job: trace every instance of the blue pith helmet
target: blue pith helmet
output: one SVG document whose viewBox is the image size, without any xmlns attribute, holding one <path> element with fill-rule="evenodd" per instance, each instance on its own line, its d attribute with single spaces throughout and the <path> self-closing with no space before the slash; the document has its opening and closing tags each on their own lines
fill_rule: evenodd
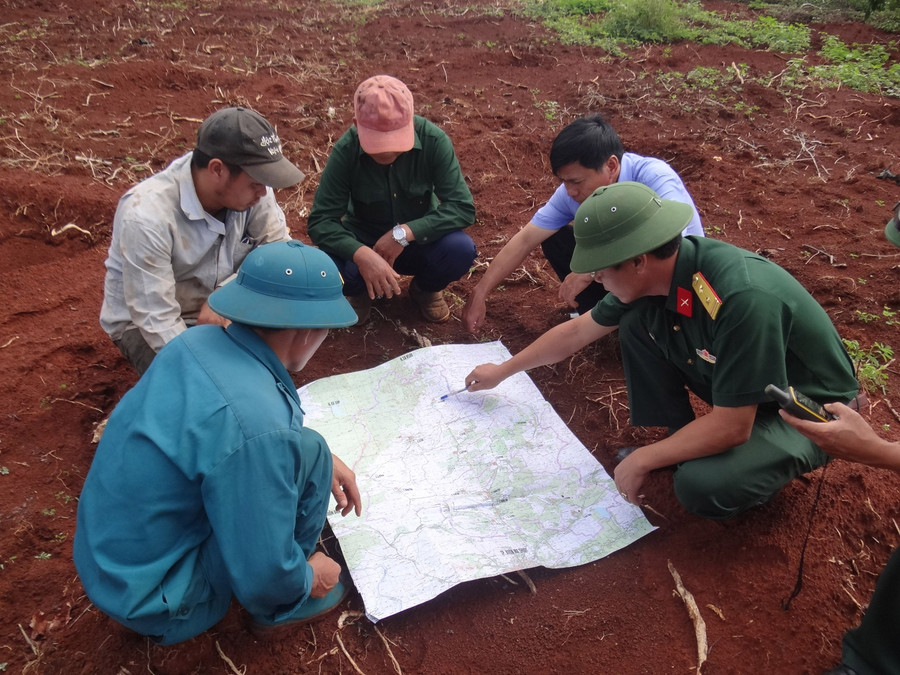
<svg viewBox="0 0 900 675">
<path fill-rule="evenodd" d="M 211 294 L 208 300 L 210 308 L 218 314 L 235 322 L 260 327 L 291 329 L 300 328 L 333 328 L 350 326 L 356 323 L 356 314 L 342 293 L 343 282 L 335 264 L 326 253 L 295 240 L 262 245 L 250 252 L 242 264 L 236 278 Z"/>
</svg>

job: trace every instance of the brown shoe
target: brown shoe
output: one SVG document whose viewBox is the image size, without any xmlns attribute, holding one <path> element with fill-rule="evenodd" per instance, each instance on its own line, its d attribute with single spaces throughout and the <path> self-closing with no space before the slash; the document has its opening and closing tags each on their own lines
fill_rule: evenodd
<svg viewBox="0 0 900 675">
<path fill-rule="evenodd" d="M 450 310 L 443 296 L 443 291 L 427 292 L 420 290 L 413 281 L 409 287 L 410 297 L 419 308 L 422 315 L 427 321 L 437 323 L 443 322 L 449 319 L 450 315 Z"/>
<path fill-rule="evenodd" d="M 372 302 L 367 293 L 364 292 L 360 294 L 351 296 L 347 296 L 347 300 L 356 313 L 357 317 L 357 321 L 355 325 L 360 325 L 366 322 L 369 318 L 371 312 Z"/>
</svg>

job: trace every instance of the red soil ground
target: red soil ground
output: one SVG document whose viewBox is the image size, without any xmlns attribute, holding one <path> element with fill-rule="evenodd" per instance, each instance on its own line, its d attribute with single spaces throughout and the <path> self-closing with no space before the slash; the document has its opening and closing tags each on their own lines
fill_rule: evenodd
<svg viewBox="0 0 900 675">
<path fill-rule="evenodd" d="M 898 183 L 876 177 L 885 169 L 900 172 L 897 100 L 844 89 L 778 91 L 788 56 L 769 52 L 685 44 L 639 48 L 618 59 L 597 49 L 559 46 L 541 26 L 504 10 L 452 0 L 424 4 L 396 0 L 348 9 L 326 3 L 213 0 L 181 2 L 4 0 L 0 30 L 0 298 L 0 644 L 0 662 L 8 673 L 255 673 L 356 672 L 393 673 L 392 654 L 403 672 L 689 673 L 697 663 L 694 630 L 666 565 L 670 560 L 699 604 L 712 646 L 704 673 L 818 673 L 838 662 L 842 632 L 858 622 L 882 566 L 898 541 L 898 477 L 840 461 L 795 481 L 765 506 L 724 525 L 691 517 L 677 504 L 667 472 L 652 474 L 646 489 L 649 519 L 660 529 L 619 553 L 578 569 L 529 571 L 536 594 L 516 576 L 474 581 L 374 626 L 363 618 L 330 616 L 266 645 L 250 636 L 237 604 L 217 627 L 189 642 L 163 649 L 115 625 L 87 601 L 70 560 L 77 499 L 94 451 L 93 430 L 136 379 L 98 325 L 105 257 L 116 200 L 125 189 L 191 147 L 197 126 L 211 111 L 228 104 L 251 105 L 277 124 L 289 156 L 309 174 L 299 187 L 279 193 L 294 237 L 306 239 L 306 216 L 330 145 L 352 121 L 351 95 L 359 81 L 377 72 L 397 75 L 412 87 L 419 111 L 449 132 L 475 197 L 479 221 L 470 229 L 485 264 L 551 193 L 556 184 L 546 160 L 551 140 L 564 124 L 591 110 L 606 113 L 630 150 L 667 159 L 679 170 L 695 199 L 709 235 L 763 253 L 796 275 L 825 307 L 843 335 L 867 349 L 877 342 L 899 347 L 898 332 L 883 309 L 899 310 L 898 253 L 881 236 L 891 205 L 900 198 Z M 552 272 L 538 253 L 491 299 L 484 335 L 471 337 L 461 328 L 458 311 L 482 269 L 450 287 L 456 316 L 443 326 L 424 325 L 406 296 L 378 306 L 372 323 L 334 332 L 296 383 L 375 365 L 418 346 L 412 330 L 436 343 L 500 339 L 514 352 L 565 317 Z M 607 340 L 560 364 L 531 373 L 543 393 L 609 472 L 616 447 L 651 441 L 659 431 L 630 427 L 616 340 Z M 659 72 L 685 73 L 702 64 L 736 75 L 716 92 L 667 90 L 652 77 Z M 897 370 L 890 365 L 887 388 L 873 391 L 867 416 L 888 437 L 898 439 Z M 893 37 L 856 23 L 813 25 L 850 43 L 887 42 Z M 706 8 L 746 15 L 746 5 L 715 2 Z M 803 588 L 787 610 L 782 607 L 802 570 Z M 344 608 L 362 609 L 357 595 Z"/>
</svg>

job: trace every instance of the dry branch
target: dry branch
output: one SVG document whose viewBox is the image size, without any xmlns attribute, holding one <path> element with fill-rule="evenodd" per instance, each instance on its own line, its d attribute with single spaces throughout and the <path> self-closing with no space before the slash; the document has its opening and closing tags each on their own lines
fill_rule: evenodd
<svg viewBox="0 0 900 675">
<path fill-rule="evenodd" d="M 82 233 L 87 235 L 92 238 L 93 234 L 89 231 L 76 225 L 73 223 L 69 223 L 59 228 L 53 228 L 51 231 L 51 236 L 57 236 L 62 233 L 70 229 L 74 229 Z"/>
<path fill-rule="evenodd" d="M 696 602 L 692 594 L 684 587 L 680 575 L 669 560 L 668 563 L 668 568 L 676 583 L 676 591 L 686 605 L 689 615 L 694 625 L 698 651 L 698 663 L 696 667 L 697 675 L 700 675 L 702 667 L 707 658 L 709 649 L 707 639 L 705 622 L 702 617 Z"/>
<path fill-rule="evenodd" d="M 386 637 L 382 633 L 379 629 L 377 625 L 373 624 L 373 628 L 383 642 L 386 649 L 393 665 L 398 675 L 402 675 L 402 670 L 398 661 L 395 657 L 390 647 L 390 645 Z"/>
<path fill-rule="evenodd" d="M 226 656 L 220 645 L 218 641 L 215 642 L 216 649 L 219 655 L 229 668 L 234 675 L 245 675 L 246 671 L 246 666 L 242 667 L 242 669 L 238 669 L 230 658 Z"/>
<path fill-rule="evenodd" d="M 360 675 L 365 675 L 363 671 L 359 667 L 354 660 L 344 645 L 343 641 L 341 639 L 339 634 L 335 634 L 335 638 L 340 648 L 355 670 Z"/>
<path fill-rule="evenodd" d="M 535 585 L 528 575 L 522 570 L 517 570 L 516 572 L 522 579 L 528 587 L 532 594 L 535 595 L 537 594 L 537 590 Z"/>
</svg>

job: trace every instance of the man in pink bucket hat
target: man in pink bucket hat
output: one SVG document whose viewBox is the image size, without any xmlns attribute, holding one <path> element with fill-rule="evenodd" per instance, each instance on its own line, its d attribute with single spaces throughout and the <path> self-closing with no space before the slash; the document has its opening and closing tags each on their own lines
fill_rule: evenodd
<svg viewBox="0 0 900 675">
<path fill-rule="evenodd" d="M 308 233 L 314 244 L 333 257 L 345 281 L 344 291 L 362 324 L 369 318 L 372 299 L 400 295 L 400 277 L 410 275 L 409 294 L 426 321 L 445 322 L 451 314 L 442 290 L 468 272 L 476 256 L 475 244 L 463 230 L 475 221 L 474 204 L 449 137 L 433 123 L 414 114 L 413 97 L 405 83 L 388 75 L 374 75 L 360 84 L 354 96 L 354 125 L 335 143 L 320 180 L 308 221 Z"/>
</svg>

